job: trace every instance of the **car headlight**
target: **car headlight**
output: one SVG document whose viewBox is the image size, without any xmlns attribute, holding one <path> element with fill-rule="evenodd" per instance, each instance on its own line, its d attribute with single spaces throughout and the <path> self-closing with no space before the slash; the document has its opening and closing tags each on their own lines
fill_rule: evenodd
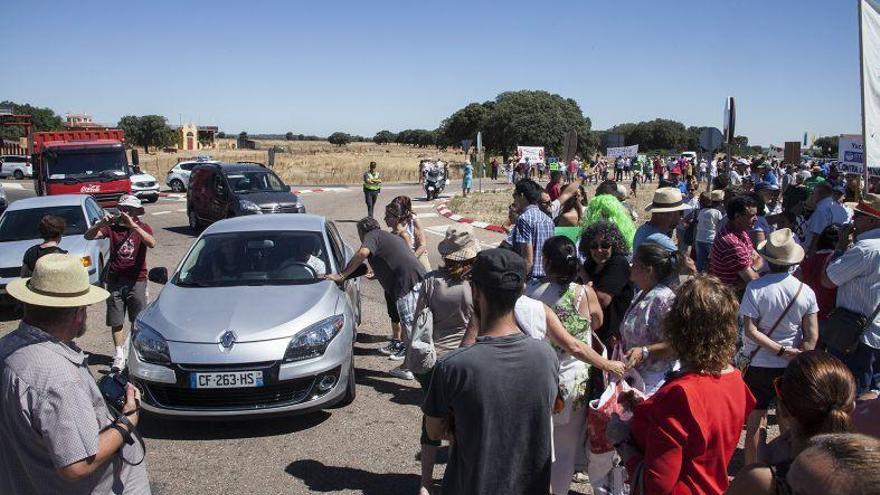
<svg viewBox="0 0 880 495">
<path fill-rule="evenodd" d="M 144 362 L 160 364 L 171 364 L 170 356 L 166 340 L 155 330 L 140 321 L 136 321 L 134 325 L 134 329 L 132 337 L 132 345 L 137 354 L 139 359 Z"/>
<path fill-rule="evenodd" d="M 239 205 L 242 210 L 254 213 L 260 213 L 260 209 L 258 205 L 252 201 L 241 199 L 243 200 L 239 200 Z"/>
<path fill-rule="evenodd" d="M 343 315 L 335 315 L 312 325 L 301 332 L 292 338 L 285 353 L 283 360 L 285 362 L 292 362 L 305 360 L 321 356 L 325 352 L 327 347 L 334 337 L 340 332 L 344 325 L 345 320 Z"/>
<path fill-rule="evenodd" d="M 304 204 L 299 201 L 298 200 L 295 204 L 296 211 L 301 213 L 305 213 L 306 211 L 304 205 Z"/>
</svg>

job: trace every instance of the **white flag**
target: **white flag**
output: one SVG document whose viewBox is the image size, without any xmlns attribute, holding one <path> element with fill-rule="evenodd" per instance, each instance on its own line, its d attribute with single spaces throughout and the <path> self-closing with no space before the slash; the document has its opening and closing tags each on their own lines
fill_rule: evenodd
<svg viewBox="0 0 880 495">
<path fill-rule="evenodd" d="M 863 79 L 862 84 L 865 126 L 865 135 L 864 146 L 866 154 L 864 162 L 870 168 L 880 167 L 880 3 L 876 0 L 861 0 L 862 63 L 863 71 L 862 75 Z"/>
</svg>

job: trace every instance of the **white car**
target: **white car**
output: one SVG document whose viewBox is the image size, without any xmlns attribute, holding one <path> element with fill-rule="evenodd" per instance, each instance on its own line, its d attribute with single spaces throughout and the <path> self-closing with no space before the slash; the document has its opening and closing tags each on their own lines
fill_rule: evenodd
<svg viewBox="0 0 880 495">
<path fill-rule="evenodd" d="M 185 192 L 188 187 L 190 175 L 193 168 L 199 164 L 210 163 L 219 163 L 214 160 L 198 160 L 196 161 L 186 161 L 180 162 L 167 172 L 165 183 L 175 192 Z"/>
<path fill-rule="evenodd" d="M 23 257 L 27 249 L 42 242 L 38 227 L 40 219 L 45 215 L 55 215 L 64 218 L 67 224 L 60 247 L 80 259 L 87 269 L 91 283 L 96 284 L 100 281 L 101 273 L 109 259 L 109 239 L 86 240 L 83 236 L 87 229 L 104 216 L 104 211 L 91 195 L 68 194 L 26 198 L 14 201 L 0 217 L 0 295 L 6 294 L 5 286 L 13 279 L 20 276 Z"/>
<path fill-rule="evenodd" d="M 33 169 L 29 157 L 22 155 L 0 155 L 0 177 L 13 177 L 18 180 L 33 176 Z"/>
<path fill-rule="evenodd" d="M 132 194 L 138 198 L 151 203 L 156 202 L 159 197 L 159 185 L 157 179 L 152 175 L 141 172 L 130 176 Z"/>
</svg>

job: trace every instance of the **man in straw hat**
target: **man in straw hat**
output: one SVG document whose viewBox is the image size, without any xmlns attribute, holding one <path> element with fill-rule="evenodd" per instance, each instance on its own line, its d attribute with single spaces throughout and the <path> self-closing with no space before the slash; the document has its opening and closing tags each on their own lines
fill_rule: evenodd
<svg viewBox="0 0 880 495">
<path fill-rule="evenodd" d="M 869 321 L 856 350 L 848 355 L 840 356 L 854 374 L 860 394 L 867 390 L 880 388 L 880 314 L 876 311 L 880 305 L 880 194 L 867 193 L 854 208 L 853 224 L 847 226 L 841 231 L 838 249 L 831 257 L 822 280 L 823 285 L 829 288 L 837 288 L 836 306 L 873 318 Z M 850 237 L 855 234 L 854 243 L 850 246 Z"/>
<path fill-rule="evenodd" d="M 814 349 L 818 338 L 818 304 L 814 291 L 796 278 L 791 273 L 804 258 L 804 250 L 797 242 L 790 228 L 782 228 L 771 233 L 757 247 L 757 252 L 768 263 L 769 273 L 747 284 L 740 308 L 740 314 L 744 322 L 743 355 L 753 357 L 744 378 L 757 402 L 746 423 L 745 452 L 745 464 L 756 463 L 759 446 L 759 431 L 766 424 L 767 411 L 776 396 L 773 384 L 775 378 L 782 375 L 789 361 L 801 352 Z"/>
<path fill-rule="evenodd" d="M 646 207 L 646 211 L 651 212 L 651 218 L 637 230 L 634 237 L 632 249 L 634 253 L 643 241 L 652 234 L 659 233 L 671 238 L 674 230 L 681 220 L 684 211 L 689 210 L 690 206 L 684 202 L 681 191 L 673 187 L 661 187 L 656 190 L 651 204 Z"/>
<path fill-rule="evenodd" d="M 135 463 L 143 458 L 144 451 L 132 441 L 131 432 L 138 422 L 140 393 L 132 386 L 127 387 L 125 404 L 118 418 L 110 412 L 88 368 L 87 357 L 72 341 L 86 331 L 86 307 L 108 298 L 107 291 L 89 284 L 88 274 L 79 259 L 66 254 L 48 254 L 37 261 L 32 277 L 15 279 L 7 287 L 8 294 L 24 304 L 24 315 L 18 329 L 0 339 L 0 441 L 4 446 L 0 451 L 0 493 L 7 495 L 42 493 L 75 494 L 149 494 L 150 490 L 145 464 L 131 466 L 122 459 Z"/>
<path fill-rule="evenodd" d="M 107 300 L 106 325 L 111 327 L 115 350 L 112 367 L 121 370 L 125 365 L 124 349 L 125 335 L 123 330 L 124 320 L 127 312 L 129 322 L 133 322 L 142 309 L 146 306 L 147 299 L 146 295 L 147 281 L 146 253 L 147 248 L 153 248 L 158 244 L 153 236 L 151 227 L 138 218 L 145 213 L 141 201 L 132 195 L 122 195 L 118 201 L 119 217 L 107 215 L 85 232 L 84 237 L 89 240 L 106 238 L 110 240 L 110 257 L 108 261 L 106 277 L 106 288 L 111 293 Z"/>
</svg>

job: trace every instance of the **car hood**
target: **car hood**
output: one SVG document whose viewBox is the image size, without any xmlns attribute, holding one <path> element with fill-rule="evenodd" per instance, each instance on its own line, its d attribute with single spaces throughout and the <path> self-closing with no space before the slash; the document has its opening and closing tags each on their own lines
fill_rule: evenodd
<svg viewBox="0 0 880 495">
<path fill-rule="evenodd" d="M 180 287 L 170 283 L 165 286 L 157 299 L 142 312 L 138 320 L 159 332 L 168 341 L 196 343 L 217 343 L 222 334 L 230 330 L 236 334 L 237 342 L 252 342 L 288 338 L 310 325 L 335 314 L 340 292 L 336 285 L 328 280 L 311 284 L 287 286 Z"/>
<path fill-rule="evenodd" d="M 29 239 L 31 240 L 12 241 L 0 243 L 0 268 L 17 267 L 21 266 L 24 253 L 30 247 L 41 243 L 43 239 Z M 88 244 L 82 235 L 63 237 L 60 246 L 71 254 L 76 256 L 80 256 L 86 253 Z"/>
<path fill-rule="evenodd" d="M 130 176 L 130 182 L 149 182 L 153 181 L 154 182 L 158 180 L 150 174 L 142 173 L 140 174 L 135 174 Z"/>
<path fill-rule="evenodd" d="M 239 194 L 239 199 L 246 200 L 256 203 L 259 206 L 264 207 L 276 205 L 281 206 L 294 206 L 298 201 L 298 197 L 293 193 L 285 191 L 281 191 L 277 192 L 256 192 L 244 194 Z"/>
</svg>

